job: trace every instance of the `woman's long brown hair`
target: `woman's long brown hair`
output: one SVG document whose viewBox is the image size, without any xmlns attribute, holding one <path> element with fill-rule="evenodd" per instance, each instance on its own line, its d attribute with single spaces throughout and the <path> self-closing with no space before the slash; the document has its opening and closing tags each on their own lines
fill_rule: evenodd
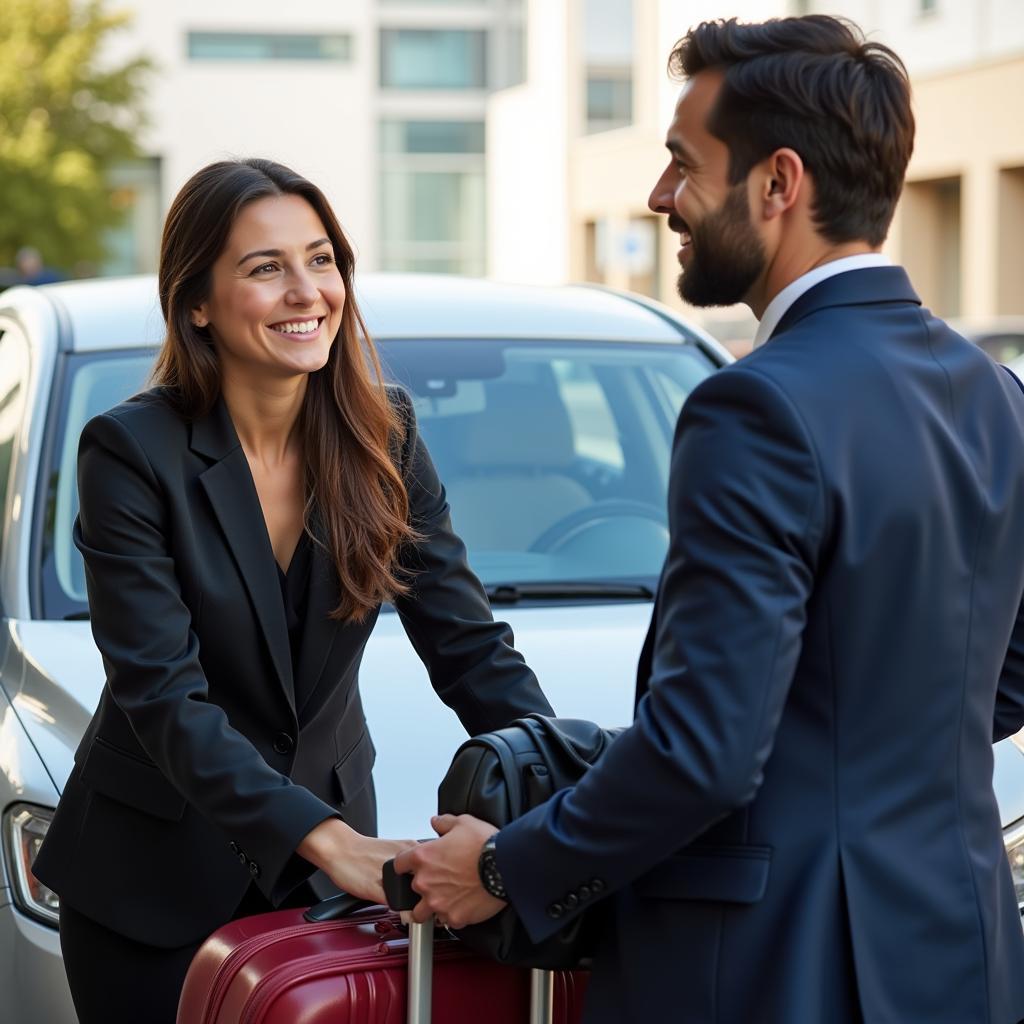
<svg viewBox="0 0 1024 1024">
<path fill-rule="evenodd" d="M 316 186 L 283 165 L 260 158 L 212 163 L 195 174 L 181 189 L 171 206 L 164 226 L 159 271 L 159 295 L 167 330 L 153 373 L 153 383 L 168 388 L 183 415 L 193 420 L 209 412 L 221 393 L 221 367 L 210 333 L 193 325 L 191 314 L 210 294 L 212 267 L 226 245 L 232 227 L 241 209 L 257 199 L 285 194 L 302 196 L 317 213 L 332 243 L 346 290 L 341 326 L 324 368 L 310 374 L 298 423 L 305 462 L 305 528 L 315 539 L 319 525 L 340 583 L 340 602 L 330 613 L 333 618 L 358 622 L 380 603 L 409 591 L 398 562 L 401 546 L 417 538 L 408 521 L 408 496 L 392 456 L 404 439 L 404 427 L 388 400 L 377 355 L 352 293 L 354 254 L 325 196 Z"/>
</svg>

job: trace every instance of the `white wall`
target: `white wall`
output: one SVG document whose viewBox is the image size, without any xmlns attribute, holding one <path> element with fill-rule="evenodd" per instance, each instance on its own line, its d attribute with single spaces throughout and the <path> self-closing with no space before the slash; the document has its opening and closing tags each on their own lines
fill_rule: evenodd
<svg viewBox="0 0 1024 1024">
<path fill-rule="evenodd" d="M 377 41 L 372 0 L 303 0 L 287 5 L 287 17 L 280 3 L 266 0 L 136 0 L 134 26 L 111 47 L 111 57 L 144 50 L 159 64 L 152 78 L 149 105 L 152 126 L 143 144 L 147 153 L 161 158 L 164 209 L 191 173 L 211 161 L 236 156 L 265 156 L 286 164 L 312 180 L 326 192 L 366 267 L 374 263 L 377 230 L 376 129 Z M 353 37 L 351 62 L 281 61 L 188 61 L 187 31 L 347 33 Z"/>
<path fill-rule="evenodd" d="M 554 283 L 566 280 L 569 263 L 569 224 L 567 163 L 570 109 L 578 100 L 578 88 L 575 98 L 567 72 L 570 61 L 569 9 L 578 1 L 528 0 L 527 81 L 522 85 L 493 94 L 488 102 L 487 125 L 488 241 L 488 275 L 498 280 L 532 283 Z"/>
<path fill-rule="evenodd" d="M 920 0 L 818 0 L 810 6 L 817 12 L 843 15 L 852 19 L 872 38 L 891 46 L 905 62 L 912 76 L 929 75 L 939 72 L 954 70 L 1016 54 L 1024 50 L 1024 2 L 1020 0 L 939 0 L 934 10 L 922 14 Z"/>
</svg>

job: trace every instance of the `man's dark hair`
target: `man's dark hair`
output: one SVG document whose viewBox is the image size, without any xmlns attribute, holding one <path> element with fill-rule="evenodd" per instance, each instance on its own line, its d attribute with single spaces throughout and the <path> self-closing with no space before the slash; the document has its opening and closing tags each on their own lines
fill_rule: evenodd
<svg viewBox="0 0 1024 1024">
<path fill-rule="evenodd" d="M 849 22 L 821 14 L 742 24 L 735 19 L 702 22 L 678 42 L 669 59 L 669 73 L 685 79 L 711 68 L 724 72 L 724 83 L 705 127 L 729 147 L 729 182 L 735 186 L 746 178 L 753 166 L 781 147 L 798 152 L 814 181 L 816 197 L 813 212 L 819 231 L 833 243 L 864 240 L 876 247 L 884 240 L 896 205 L 913 147 L 914 125 L 907 72 L 901 59 L 885 45 L 866 41 L 860 29 Z"/>
</svg>

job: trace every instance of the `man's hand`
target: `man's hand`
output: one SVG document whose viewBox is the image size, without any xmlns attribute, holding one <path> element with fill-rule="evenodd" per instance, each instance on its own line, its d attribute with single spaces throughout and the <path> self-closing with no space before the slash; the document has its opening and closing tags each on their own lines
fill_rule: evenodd
<svg viewBox="0 0 1024 1024">
<path fill-rule="evenodd" d="M 487 920 L 502 910 L 507 904 L 487 893 L 480 881 L 478 869 L 479 856 L 486 840 L 498 830 L 495 826 L 468 815 L 445 815 L 432 817 L 431 824 L 441 838 L 405 851 L 395 858 L 395 871 L 400 874 L 413 872 L 412 888 L 422 897 L 412 913 L 413 919 L 421 923 L 427 921 L 433 913 L 447 927 L 458 929 Z"/>
</svg>

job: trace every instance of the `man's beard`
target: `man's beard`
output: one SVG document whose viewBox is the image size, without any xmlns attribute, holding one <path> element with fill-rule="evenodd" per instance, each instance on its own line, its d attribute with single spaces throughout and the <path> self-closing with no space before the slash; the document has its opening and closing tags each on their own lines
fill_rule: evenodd
<svg viewBox="0 0 1024 1024">
<path fill-rule="evenodd" d="M 764 269 L 766 258 L 763 243 L 751 224 L 745 181 L 733 187 L 720 207 L 703 218 L 699 224 L 689 226 L 670 215 L 669 224 L 673 230 L 684 230 L 689 227 L 691 238 L 688 264 L 678 278 L 677 290 L 683 300 L 697 307 L 728 306 L 742 301 Z"/>
</svg>

